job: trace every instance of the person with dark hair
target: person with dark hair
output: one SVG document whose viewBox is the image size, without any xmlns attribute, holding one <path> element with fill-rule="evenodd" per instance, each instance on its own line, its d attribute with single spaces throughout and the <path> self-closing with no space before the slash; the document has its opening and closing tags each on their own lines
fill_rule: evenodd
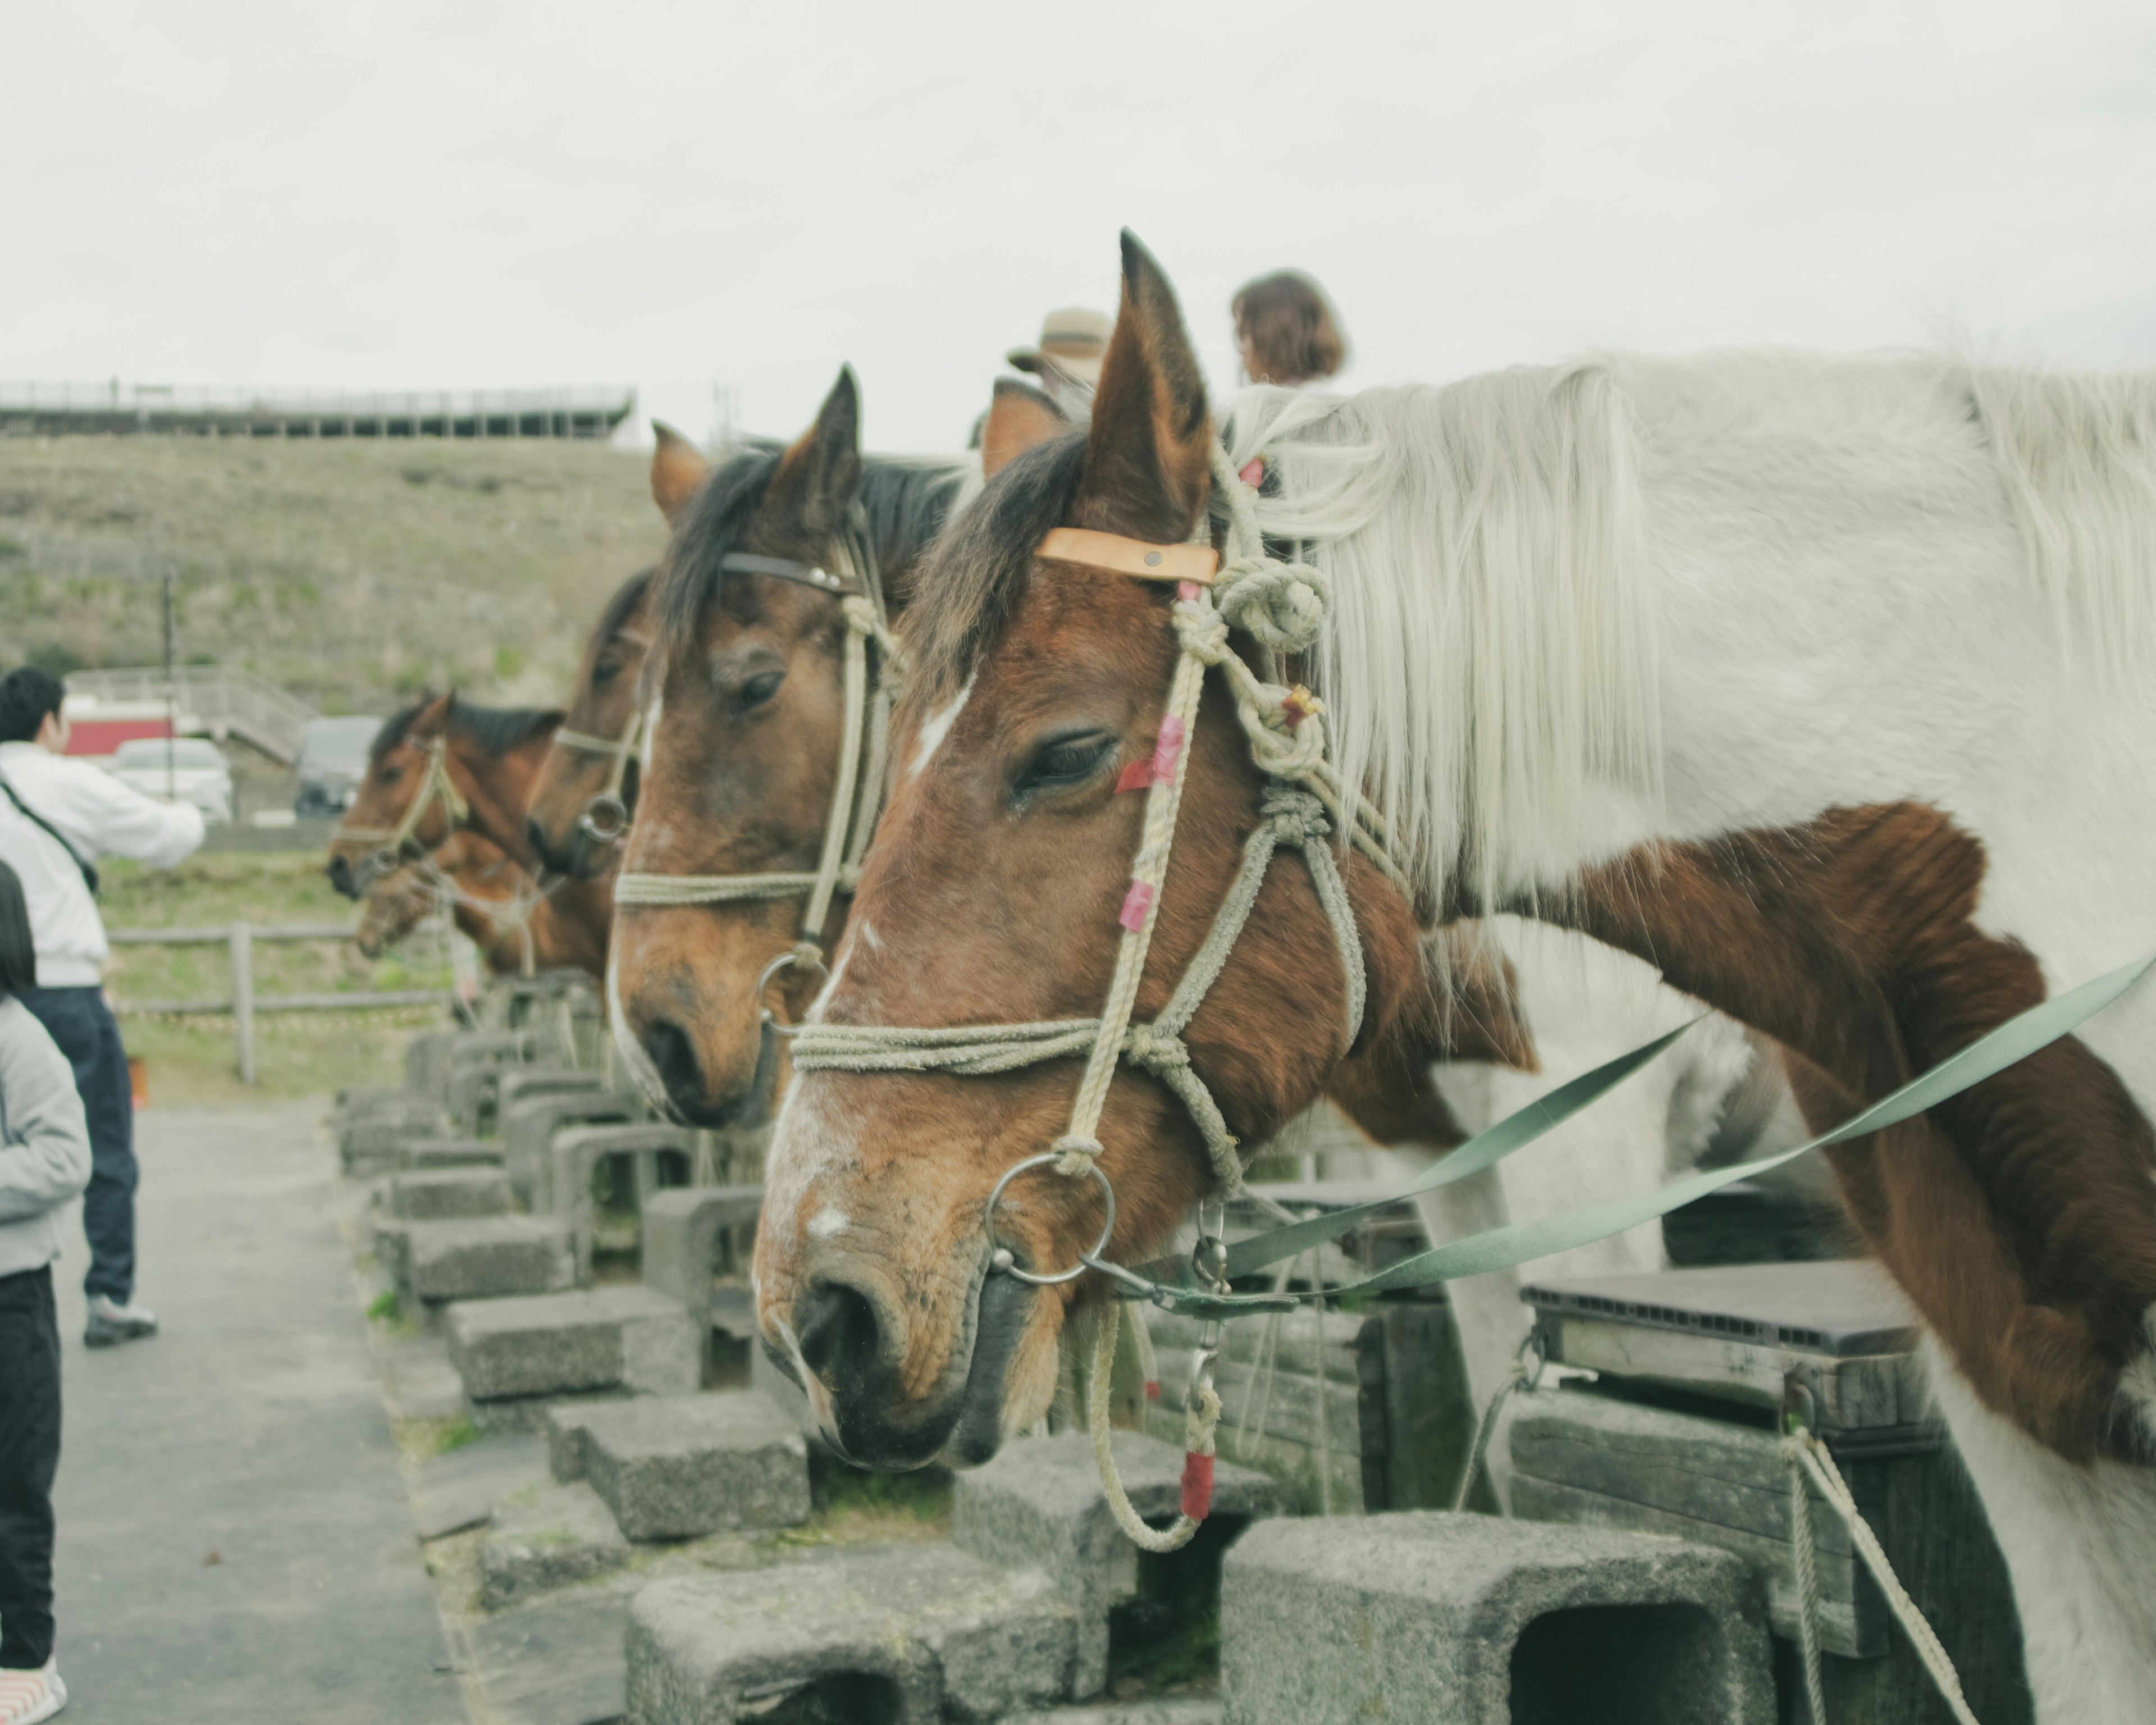
<svg viewBox="0 0 2156 1725">
<path fill-rule="evenodd" d="M 1252 280 L 1236 291 L 1231 301 L 1238 349 L 1245 374 L 1251 382 L 1295 387 L 1332 377 L 1346 362 L 1348 348 L 1331 304 L 1315 280 L 1297 270 L 1281 270 Z"/>
<path fill-rule="evenodd" d="M 38 983 L 36 953 L 23 887 L 14 871 L 0 863 L 0 1722 L 33 1725 L 59 1712 L 68 1699 L 54 1652 L 52 1566 L 55 1527 L 51 1497 L 60 1444 L 60 1363 L 51 1266 L 61 1251 L 59 1210 L 87 1186 L 93 1165 L 84 1108 L 69 1061 L 19 996 Z"/>
<path fill-rule="evenodd" d="M 64 758 L 69 731 L 59 681 L 38 667 L 24 665 L 0 678 L 0 857 L 18 875 L 35 945 L 38 986 L 22 988 L 13 997 L 44 1024 L 73 1068 L 89 1125 L 94 1166 L 82 1212 L 91 1258 L 85 1284 L 90 1306 L 85 1343 L 99 1347 L 157 1333 L 155 1314 L 135 1304 L 134 1198 L 138 1173 L 133 1152 L 131 1087 L 119 1029 L 100 987 L 108 944 L 95 901 L 97 856 L 108 853 L 172 867 L 198 846 L 204 834 L 201 814 L 188 804 L 164 804 L 136 791 L 86 760 Z"/>
</svg>

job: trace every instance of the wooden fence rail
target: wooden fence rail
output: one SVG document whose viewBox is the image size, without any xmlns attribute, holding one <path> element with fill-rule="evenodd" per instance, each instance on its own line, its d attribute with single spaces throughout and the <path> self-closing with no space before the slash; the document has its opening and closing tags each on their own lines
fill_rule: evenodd
<svg viewBox="0 0 2156 1725">
<path fill-rule="evenodd" d="M 217 927 L 110 930 L 107 942 L 116 945 L 225 945 L 228 948 L 233 992 L 229 998 L 174 1001 L 116 1001 L 116 1012 L 136 1014 L 231 1014 L 234 1018 L 236 1070 L 243 1084 L 255 1082 L 254 1015 L 259 1012 L 316 1011 L 403 1007 L 444 1002 L 455 998 L 452 990 L 401 990 L 256 996 L 251 958 L 257 941 L 346 940 L 356 934 L 356 925 L 340 922 L 254 925 L 243 921 Z"/>
</svg>

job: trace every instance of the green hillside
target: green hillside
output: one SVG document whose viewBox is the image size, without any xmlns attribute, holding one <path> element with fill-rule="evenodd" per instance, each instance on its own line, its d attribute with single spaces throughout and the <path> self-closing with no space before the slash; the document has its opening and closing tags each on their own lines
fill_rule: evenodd
<svg viewBox="0 0 2156 1725">
<path fill-rule="evenodd" d="M 646 457 L 590 444 L 558 442 L 311 441 L 74 437 L 0 439 L 0 670 L 29 660 L 55 670 L 152 664 L 160 655 L 159 574 L 168 567 L 177 573 L 176 655 L 182 661 L 239 663 L 328 711 L 379 711 L 423 685 L 455 685 L 479 699 L 550 704 L 562 697 L 585 633 L 608 592 L 660 552 L 664 527 L 646 490 Z"/>
</svg>

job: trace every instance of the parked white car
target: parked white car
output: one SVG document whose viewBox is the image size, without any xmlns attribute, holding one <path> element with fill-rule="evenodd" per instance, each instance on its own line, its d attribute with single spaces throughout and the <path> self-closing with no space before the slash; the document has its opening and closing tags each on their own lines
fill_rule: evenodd
<svg viewBox="0 0 2156 1725">
<path fill-rule="evenodd" d="M 136 738 L 121 743 L 107 769 L 131 788 L 155 798 L 192 803 L 212 823 L 228 822 L 233 817 L 234 788 L 229 766 L 214 744 L 203 738 Z"/>
</svg>

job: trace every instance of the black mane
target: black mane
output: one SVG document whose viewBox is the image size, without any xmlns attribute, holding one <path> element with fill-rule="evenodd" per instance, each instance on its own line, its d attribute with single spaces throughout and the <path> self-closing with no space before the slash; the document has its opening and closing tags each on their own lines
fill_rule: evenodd
<svg viewBox="0 0 2156 1725">
<path fill-rule="evenodd" d="M 660 570 L 657 609 L 660 637 L 669 641 L 687 639 L 723 588 L 721 559 L 738 546 L 748 523 L 766 497 L 786 449 L 781 444 L 758 439 L 747 444 L 714 468 L 696 495 Z M 864 458 L 858 496 L 880 567 L 887 571 L 921 557 L 943 526 L 964 483 L 964 469 L 947 460 L 873 455 Z"/>
<path fill-rule="evenodd" d="M 624 624 L 642 600 L 656 572 L 655 568 L 648 567 L 631 576 L 610 598 L 599 619 L 592 639 L 601 644 L 611 640 Z"/>
<path fill-rule="evenodd" d="M 453 732 L 469 737 L 486 754 L 497 759 L 539 732 L 558 726 L 563 716 L 562 710 L 482 706 L 451 695 L 448 726 Z M 373 764 L 406 738 L 418 717 L 439 698 L 424 691 L 417 699 L 387 719 L 369 747 L 369 762 Z"/>
<path fill-rule="evenodd" d="M 1012 460 L 952 523 L 930 553 L 901 627 L 907 656 L 906 699 L 939 705 L 952 696 L 970 675 L 978 658 L 999 637 L 1036 547 L 1049 531 L 1067 519 L 1082 475 L 1087 444 L 1084 433 L 1074 433 L 1040 444 Z"/>
</svg>

